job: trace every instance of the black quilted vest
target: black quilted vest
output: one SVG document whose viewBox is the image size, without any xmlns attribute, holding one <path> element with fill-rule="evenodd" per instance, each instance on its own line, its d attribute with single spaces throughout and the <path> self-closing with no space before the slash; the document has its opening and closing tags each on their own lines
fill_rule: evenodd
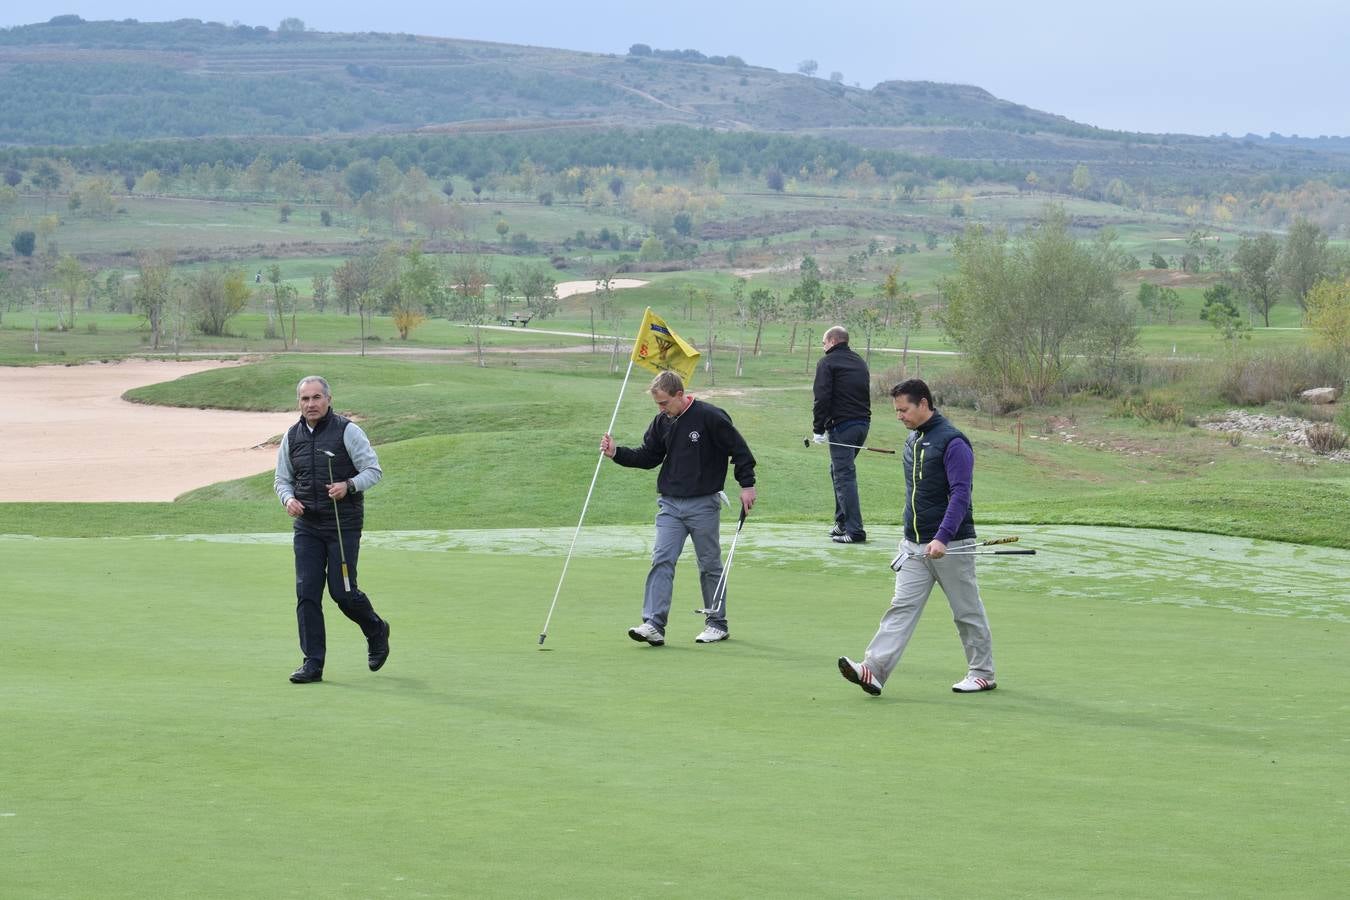
<svg viewBox="0 0 1350 900">
<path fill-rule="evenodd" d="M 346 450 L 342 437 L 351 420 L 330 411 L 317 423 L 312 435 L 303 417 L 288 431 L 289 458 L 292 466 L 295 495 L 304 505 L 303 524 L 333 529 L 336 525 L 334 502 L 327 496 L 326 485 L 354 478 L 358 471 Z M 363 493 L 350 491 L 337 505 L 343 528 L 361 529 L 363 523 Z M 329 459 L 323 450 L 332 451 L 331 480 L 329 474 Z M 303 523 L 297 519 L 297 527 Z"/>
<path fill-rule="evenodd" d="M 904 447 L 903 460 L 905 468 L 906 490 L 903 521 L 905 538 L 920 544 L 933 540 L 945 515 L 950 493 L 943 457 L 948 444 L 955 439 L 970 444 L 966 436 L 935 410 L 928 421 L 911 433 Z M 952 540 L 975 537 L 972 502 Z"/>
</svg>

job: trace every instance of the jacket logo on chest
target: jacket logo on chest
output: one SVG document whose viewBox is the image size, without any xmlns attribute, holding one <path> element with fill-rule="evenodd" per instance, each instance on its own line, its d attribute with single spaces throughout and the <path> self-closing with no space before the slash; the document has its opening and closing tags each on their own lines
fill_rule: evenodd
<svg viewBox="0 0 1350 900">
<path fill-rule="evenodd" d="M 700 439 L 700 432 L 696 431 L 690 431 L 689 434 L 689 440 L 693 443 L 697 444 Z"/>
</svg>

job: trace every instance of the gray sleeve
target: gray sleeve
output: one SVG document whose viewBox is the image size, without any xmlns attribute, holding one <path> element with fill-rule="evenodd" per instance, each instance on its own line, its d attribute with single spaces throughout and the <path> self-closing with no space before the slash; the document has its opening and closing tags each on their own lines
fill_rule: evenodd
<svg viewBox="0 0 1350 900">
<path fill-rule="evenodd" d="M 289 457 L 289 430 L 282 437 L 278 452 L 274 481 L 274 489 L 283 505 L 294 496 L 294 472 Z"/>
<path fill-rule="evenodd" d="M 367 491 L 382 479 L 382 471 L 377 456 L 367 436 L 357 424 L 351 422 L 344 431 L 343 438 L 346 451 L 359 472 L 352 480 L 358 493 Z"/>
</svg>

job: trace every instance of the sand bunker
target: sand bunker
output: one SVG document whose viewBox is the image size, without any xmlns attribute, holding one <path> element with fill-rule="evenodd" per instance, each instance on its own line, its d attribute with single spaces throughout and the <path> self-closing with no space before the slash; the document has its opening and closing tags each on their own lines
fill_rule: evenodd
<svg viewBox="0 0 1350 900">
<path fill-rule="evenodd" d="M 277 448 L 259 445 L 285 431 L 298 417 L 298 412 L 264 413 L 145 406 L 120 400 L 121 394 L 130 389 L 236 363 L 131 360 L 75 366 L 0 367 L 0 395 L 3 399 L 5 450 L 14 464 L 0 486 L 0 501 L 167 501 L 193 488 L 273 469 Z"/>
</svg>

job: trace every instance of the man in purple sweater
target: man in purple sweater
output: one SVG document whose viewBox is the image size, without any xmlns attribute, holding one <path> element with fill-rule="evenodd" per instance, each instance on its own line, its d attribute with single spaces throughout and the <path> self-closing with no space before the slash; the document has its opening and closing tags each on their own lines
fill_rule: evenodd
<svg viewBox="0 0 1350 900">
<path fill-rule="evenodd" d="M 897 572 L 894 597 L 860 663 L 843 656 L 837 661 L 841 675 L 875 697 L 897 666 L 935 584 L 940 585 L 949 602 L 967 660 L 967 675 L 951 687 L 955 693 L 970 693 L 993 690 L 996 686 L 989 622 L 978 591 L 974 554 L 947 552 L 973 546 L 976 540 L 971 503 L 974 456 L 969 440 L 933 407 L 932 393 L 924 381 L 913 378 L 892 388 L 891 395 L 898 419 L 911 432 L 904 449 L 905 482 L 904 537 L 900 545 L 902 563 Z"/>
</svg>

